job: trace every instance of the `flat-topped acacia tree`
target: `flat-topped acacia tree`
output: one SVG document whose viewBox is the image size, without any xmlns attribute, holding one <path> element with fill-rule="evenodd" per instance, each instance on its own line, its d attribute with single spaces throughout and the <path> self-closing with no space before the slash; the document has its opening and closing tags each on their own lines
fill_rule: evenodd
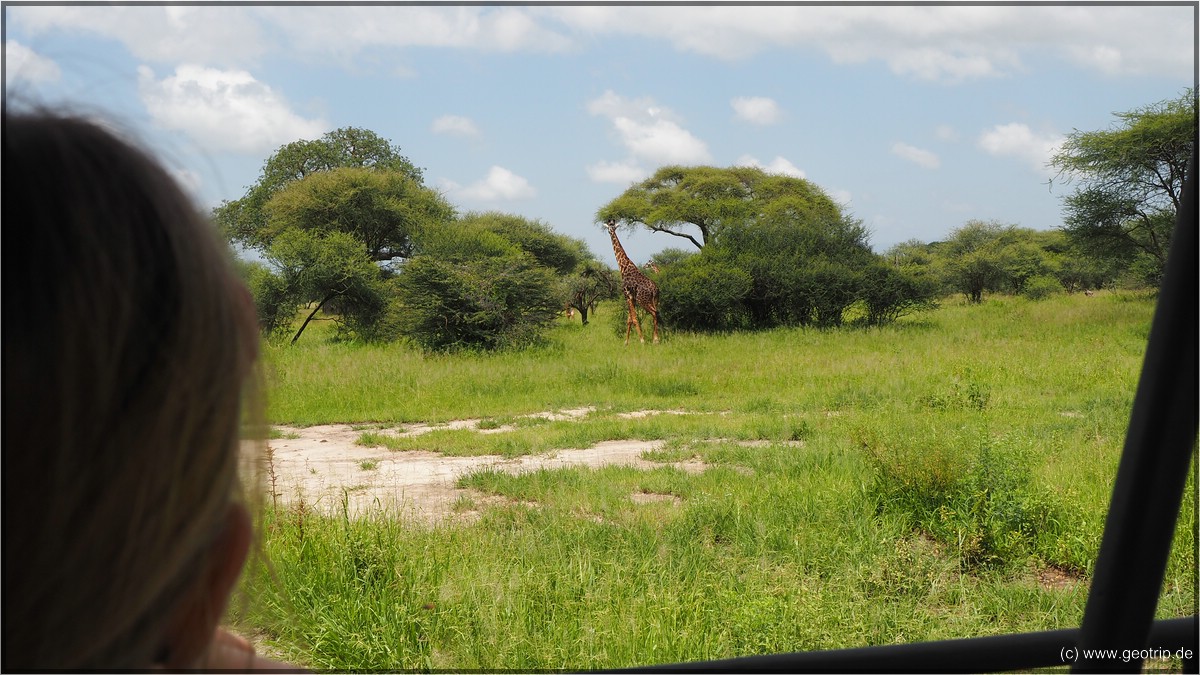
<svg viewBox="0 0 1200 675">
<path fill-rule="evenodd" d="M 755 167 L 667 166 L 659 169 L 649 178 L 633 185 L 597 211 L 597 222 L 617 221 L 623 228 L 639 227 L 689 240 L 698 250 L 718 240 L 727 229 L 748 226 L 760 221 L 785 219 L 830 221 L 842 218 L 842 210 L 820 187 L 805 179 L 787 175 L 771 174 Z"/>
</svg>

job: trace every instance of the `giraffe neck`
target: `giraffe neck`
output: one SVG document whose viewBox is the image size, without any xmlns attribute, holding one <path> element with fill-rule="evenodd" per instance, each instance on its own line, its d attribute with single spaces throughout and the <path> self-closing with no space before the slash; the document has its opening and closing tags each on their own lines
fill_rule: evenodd
<svg viewBox="0 0 1200 675">
<path fill-rule="evenodd" d="M 625 252 L 616 234 L 615 229 L 610 229 L 609 232 L 612 240 L 614 252 L 620 272 L 623 277 L 640 275 L 641 273 L 628 257 Z"/>
</svg>

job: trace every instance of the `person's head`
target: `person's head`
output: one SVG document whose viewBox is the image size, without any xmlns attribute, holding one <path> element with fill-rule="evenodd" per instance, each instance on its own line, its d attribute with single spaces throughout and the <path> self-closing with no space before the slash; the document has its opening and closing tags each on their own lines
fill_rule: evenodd
<svg viewBox="0 0 1200 675">
<path fill-rule="evenodd" d="M 257 353 L 257 328 L 251 299 L 234 272 L 230 256 L 211 225 L 157 162 L 114 134 L 86 120 L 41 113 L 5 114 L 3 134 L 4 309 L 3 534 L 4 667 L 9 668 L 129 668 L 190 665 L 208 642 L 243 565 L 251 534 L 238 476 L 242 396 Z"/>
</svg>

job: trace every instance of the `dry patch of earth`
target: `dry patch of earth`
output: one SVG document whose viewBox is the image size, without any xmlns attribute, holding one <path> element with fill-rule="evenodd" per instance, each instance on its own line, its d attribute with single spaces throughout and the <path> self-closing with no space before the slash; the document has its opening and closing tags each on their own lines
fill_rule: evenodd
<svg viewBox="0 0 1200 675">
<path fill-rule="evenodd" d="M 463 496 L 470 497 L 476 504 L 488 504 L 501 498 L 455 487 L 458 479 L 468 473 L 488 469 L 516 474 L 544 469 L 621 465 L 644 469 L 671 465 L 690 472 L 702 472 L 707 466 L 698 460 L 662 464 L 641 458 L 643 452 L 662 448 L 663 441 L 622 440 L 602 442 L 588 448 L 566 448 L 546 454 L 509 458 L 493 455 L 460 457 L 422 451 L 397 452 L 381 447 L 366 447 L 355 444 L 364 430 L 360 425 L 336 424 L 305 427 L 276 427 L 282 438 L 269 440 L 270 458 L 266 482 L 281 505 L 301 503 L 324 513 L 340 513 L 344 507 L 351 516 L 382 509 L 424 522 L 438 522 L 455 515 L 454 504 Z M 512 428 L 478 429 L 480 420 L 460 420 L 441 425 L 407 425 L 386 433 L 407 437 L 445 428 L 476 428 L 481 433 L 499 433 Z M 537 414 L 548 419 L 573 419 L 591 413 L 591 408 Z M 660 411 L 640 411 L 629 416 L 656 414 Z"/>
</svg>

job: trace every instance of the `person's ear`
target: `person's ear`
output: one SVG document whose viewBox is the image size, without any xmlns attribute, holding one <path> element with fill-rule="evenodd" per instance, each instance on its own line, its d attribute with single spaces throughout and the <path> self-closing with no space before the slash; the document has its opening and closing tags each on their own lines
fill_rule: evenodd
<svg viewBox="0 0 1200 675">
<path fill-rule="evenodd" d="M 169 622 L 165 637 L 165 667 L 172 669 L 195 668 L 212 640 L 215 629 L 223 615 L 246 560 L 252 540 L 252 525 L 249 513 L 243 504 L 230 504 L 222 529 L 208 551 L 209 561 L 189 598 L 180 605 Z"/>
</svg>

